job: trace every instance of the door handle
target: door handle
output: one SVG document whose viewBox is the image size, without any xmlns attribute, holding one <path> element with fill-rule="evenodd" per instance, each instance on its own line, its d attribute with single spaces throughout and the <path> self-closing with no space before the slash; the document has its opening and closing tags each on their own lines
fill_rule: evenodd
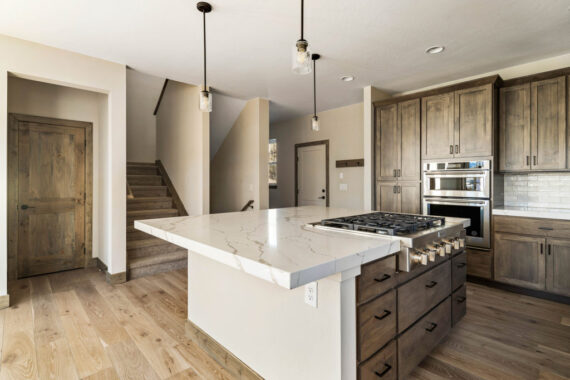
<svg viewBox="0 0 570 380">
<path fill-rule="evenodd" d="M 20 206 L 22 207 L 21 208 L 22 210 L 31 209 L 35 208 L 36 207 L 32 207 L 25 204 L 24 204 Z"/>
<path fill-rule="evenodd" d="M 396 176 L 399 177 L 401 176 L 401 169 L 397 169 L 396 172 Z"/>
<path fill-rule="evenodd" d="M 537 156 L 533 156 L 533 165 L 535 165 L 536 167 L 537 163 Z"/>
<path fill-rule="evenodd" d="M 459 153 L 459 145 L 455 145 L 455 152 L 456 154 Z"/>
<path fill-rule="evenodd" d="M 453 145 L 450 145 L 450 154 L 453 154 Z"/>
<path fill-rule="evenodd" d="M 430 327 L 425 329 L 425 330 L 429 332 L 433 332 L 438 325 L 436 324 L 438 323 L 430 323 Z"/>
<path fill-rule="evenodd" d="M 527 155 L 526 158 L 526 166 L 530 166 L 530 156 Z"/>
<path fill-rule="evenodd" d="M 384 310 L 383 314 L 379 316 L 375 315 L 375 319 L 380 320 L 382 320 L 389 316 L 391 313 L 392 312 L 388 310 Z"/>
<path fill-rule="evenodd" d="M 552 245 L 550 244 L 548 244 L 548 254 L 550 257 L 551 253 L 551 249 Z"/>
<path fill-rule="evenodd" d="M 540 243 L 540 253 L 542 256 L 543 252 L 543 243 Z"/>
<path fill-rule="evenodd" d="M 381 372 L 375 371 L 375 375 L 379 377 L 382 377 L 392 369 L 392 366 L 386 363 L 384 363 L 384 368 Z"/>
<path fill-rule="evenodd" d="M 396 169 L 393 169 L 393 177 L 397 177 L 397 173 Z"/>
<path fill-rule="evenodd" d="M 326 199 L 325 196 L 322 196 L 317 199 Z"/>
</svg>

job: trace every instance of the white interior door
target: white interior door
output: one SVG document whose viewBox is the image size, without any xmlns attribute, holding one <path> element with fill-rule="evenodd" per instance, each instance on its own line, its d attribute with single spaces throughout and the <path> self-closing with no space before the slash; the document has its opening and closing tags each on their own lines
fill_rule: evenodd
<svg viewBox="0 0 570 380">
<path fill-rule="evenodd" d="M 326 198 L 328 195 L 326 192 L 326 144 L 321 144 L 311 146 L 301 147 L 297 149 L 298 169 L 297 173 L 298 197 L 298 205 L 301 206 L 315 205 L 320 206 L 326 206 Z"/>
</svg>

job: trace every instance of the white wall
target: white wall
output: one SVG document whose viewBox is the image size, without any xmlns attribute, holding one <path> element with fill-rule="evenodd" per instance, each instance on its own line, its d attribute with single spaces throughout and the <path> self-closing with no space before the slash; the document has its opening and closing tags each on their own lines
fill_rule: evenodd
<svg viewBox="0 0 570 380">
<path fill-rule="evenodd" d="M 247 101 L 245 100 L 217 93 L 213 93 L 213 109 L 210 115 L 210 159 L 213 159 L 215 155 L 225 139 L 245 105 Z"/>
<path fill-rule="evenodd" d="M 107 265 L 110 273 L 124 272 L 126 268 L 126 82 L 126 70 L 124 65 L 114 63 L 5 36 L 0 35 L 0 114 L 5 116 L 0 118 L 0 227 L 0 296 L 7 294 L 7 227 L 7 153 L 8 73 L 25 78 L 107 94 L 107 128 L 100 136 L 101 161 L 100 174 L 100 218 L 99 231 L 100 237 L 99 256 Z M 104 167 L 110 170 L 101 171 Z"/>
<path fill-rule="evenodd" d="M 269 204 L 268 163 L 269 117 L 269 102 L 265 99 L 256 98 L 248 101 L 230 130 L 211 163 L 211 212 L 224 212 L 239 211 L 250 200 L 254 200 L 254 209 L 267 209 Z"/>
<path fill-rule="evenodd" d="M 295 144 L 320 140 L 329 140 L 330 206 L 354 209 L 362 209 L 364 205 L 363 199 L 364 191 L 364 168 L 360 167 L 348 168 L 336 168 L 336 160 L 359 159 L 364 158 L 363 109 L 363 103 L 356 104 L 325 111 L 318 113 L 320 124 L 320 131 L 316 132 L 311 130 L 311 115 L 271 124 L 270 131 L 270 138 L 276 138 L 278 146 L 277 182 L 277 189 L 270 189 L 270 208 L 288 207 L 294 205 L 294 148 Z M 340 183 L 348 185 L 348 191 L 340 191 L 339 187 Z M 344 179 L 338 178 L 342 172 Z"/>
<path fill-rule="evenodd" d="M 156 159 L 156 117 L 153 113 L 160 95 L 165 79 L 150 75 L 131 69 L 127 69 L 127 161 L 132 162 L 154 162 Z"/>
<path fill-rule="evenodd" d="M 189 215 L 209 214 L 209 170 L 210 166 L 209 151 L 209 114 L 199 111 L 199 96 L 200 88 L 198 87 L 174 81 L 169 81 L 157 115 L 157 158 L 161 160 L 177 192 Z"/>
<path fill-rule="evenodd" d="M 89 122 L 93 123 L 93 257 L 98 257 L 99 253 L 100 236 L 99 231 L 101 220 L 99 213 L 100 205 L 100 172 L 99 163 L 102 157 L 100 150 L 100 132 L 107 129 L 108 120 L 100 116 L 106 112 L 107 104 L 107 95 L 99 93 L 34 81 L 9 76 L 8 85 L 8 112 L 13 113 Z"/>
</svg>

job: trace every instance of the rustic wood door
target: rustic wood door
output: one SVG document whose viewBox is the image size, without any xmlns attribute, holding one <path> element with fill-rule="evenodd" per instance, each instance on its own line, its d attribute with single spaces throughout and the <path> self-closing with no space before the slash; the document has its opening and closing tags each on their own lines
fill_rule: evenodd
<svg viewBox="0 0 570 380">
<path fill-rule="evenodd" d="M 83 267 L 85 263 L 85 245 L 86 143 L 86 132 L 84 128 L 80 128 L 54 124 L 53 119 L 48 123 L 42 123 L 39 117 L 37 121 L 19 121 L 17 125 L 17 150 L 18 180 L 17 203 L 18 210 L 17 269 L 17 277 L 23 277 Z"/>
<path fill-rule="evenodd" d="M 422 98 L 422 157 L 425 159 L 453 158 L 454 154 L 454 115 L 454 92 L 444 94 L 431 96 Z"/>
<path fill-rule="evenodd" d="M 521 171 L 530 170 L 531 166 L 531 154 L 530 150 L 531 144 L 530 105 L 530 83 L 504 88 L 500 88 L 499 127 L 499 142 L 500 146 L 499 165 L 500 170 L 509 171 Z"/>
<path fill-rule="evenodd" d="M 493 84 L 456 91 L 454 102 L 455 129 L 454 134 L 454 157 L 467 157 L 488 156 L 492 155 L 493 133 L 493 119 L 492 115 L 493 111 L 492 101 L 493 95 Z"/>
<path fill-rule="evenodd" d="M 399 181 L 419 181 L 421 173 L 420 148 L 420 99 L 414 99 L 409 101 L 403 102 L 398 105 L 399 112 L 401 140 L 401 151 L 399 159 L 400 163 Z"/>
<path fill-rule="evenodd" d="M 534 82 L 531 85 L 531 135 L 532 169 L 540 170 L 549 169 L 566 169 L 566 77 L 557 78 Z"/>
<path fill-rule="evenodd" d="M 504 233 L 495 233 L 494 253 L 495 265 L 495 280 L 502 282 L 533 289 L 544 290 L 546 286 L 545 279 L 545 257 L 546 243 L 545 238 Z"/>
<path fill-rule="evenodd" d="M 551 292 L 567 296 L 570 296 L 570 240 L 566 239 L 553 239 L 549 238 L 547 241 L 547 253 L 546 260 L 547 264 L 546 285 L 547 290 Z"/>
<path fill-rule="evenodd" d="M 398 184 L 399 188 L 398 192 L 400 197 L 400 212 L 404 213 L 421 214 L 421 198 L 420 194 L 421 190 L 421 184 L 418 182 L 399 182 Z"/>
<path fill-rule="evenodd" d="M 393 212 L 400 212 L 400 208 L 399 195 L 397 192 L 397 182 L 377 182 L 376 189 L 376 211 Z"/>
<path fill-rule="evenodd" d="M 376 110 L 376 176 L 376 180 L 396 180 L 397 175 L 397 171 L 400 167 L 399 163 L 401 151 L 400 146 L 400 128 L 398 124 L 398 104 L 392 104 L 379 107 Z"/>
</svg>

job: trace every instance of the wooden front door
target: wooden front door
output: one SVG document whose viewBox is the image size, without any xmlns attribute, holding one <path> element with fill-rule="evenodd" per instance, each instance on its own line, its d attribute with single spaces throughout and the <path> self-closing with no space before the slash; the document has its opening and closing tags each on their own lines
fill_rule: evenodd
<svg viewBox="0 0 570 380">
<path fill-rule="evenodd" d="M 17 171 L 12 169 L 10 181 L 17 181 L 17 189 L 13 195 L 17 209 L 17 246 L 16 250 L 17 278 L 84 267 L 86 248 L 86 162 L 87 133 L 86 128 L 71 126 L 69 122 L 49 119 L 23 117 L 11 123 L 11 142 L 15 143 L 13 157 L 12 167 L 17 166 Z"/>
</svg>

